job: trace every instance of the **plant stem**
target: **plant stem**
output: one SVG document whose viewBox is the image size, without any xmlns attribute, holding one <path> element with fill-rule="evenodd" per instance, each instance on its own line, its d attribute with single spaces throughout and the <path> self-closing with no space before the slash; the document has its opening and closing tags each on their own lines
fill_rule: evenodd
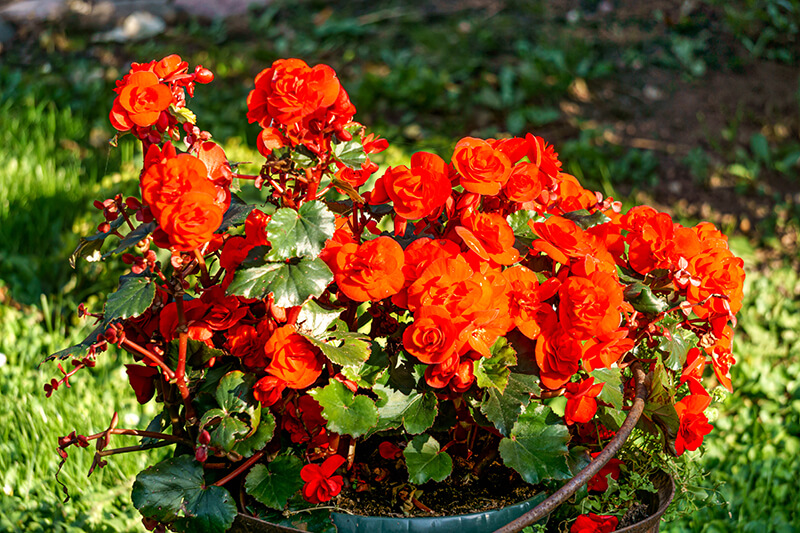
<svg viewBox="0 0 800 533">
<path fill-rule="evenodd" d="M 159 448 L 173 444 L 172 442 L 166 441 L 159 442 L 147 445 L 141 445 L 122 447 L 113 449 L 98 451 L 97 454 L 102 457 L 112 455 L 144 450 Z"/>
<path fill-rule="evenodd" d="M 239 475 L 262 458 L 265 452 L 263 450 L 256 453 L 245 461 L 234 470 L 227 475 L 221 479 L 214 483 L 214 486 L 222 486 L 224 485 Z"/>
<path fill-rule="evenodd" d="M 175 295 L 178 319 L 178 325 L 176 329 L 179 333 L 179 355 L 178 362 L 175 374 L 175 380 L 183 401 L 185 408 L 185 413 L 187 421 L 193 421 L 196 417 L 185 378 L 186 356 L 188 344 L 188 326 L 184 310 L 183 293 L 182 284 Z"/>
<path fill-rule="evenodd" d="M 121 347 L 130 351 L 133 351 L 156 363 L 162 370 L 165 376 L 170 380 L 175 378 L 175 373 L 166 365 L 162 359 L 145 348 L 126 338 L 124 338 L 121 343 Z"/>
<path fill-rule="evenodd" d="M 206 264 L 205 259 L 198 249 L 194 249 L 194 255 L 198 262 L 200 268 L 201 274 L 201 282 L 205 288 L 210 285 L 210 279 L 208 269 Z"/>
</svg>

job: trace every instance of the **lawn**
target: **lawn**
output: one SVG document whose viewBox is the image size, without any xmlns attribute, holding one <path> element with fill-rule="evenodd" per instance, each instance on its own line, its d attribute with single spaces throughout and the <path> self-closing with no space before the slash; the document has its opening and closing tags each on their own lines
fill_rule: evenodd
<svg viewBox="0 0 800 533">
<path fill-rule="evenodd" d="M 400 161 L 421 148 L 447 156 L 454 140 L 464 135 L 499 136 L 533 131 L 554 144 L 571 172 L 592 187 L 627 203 L 644 202 L 670 212 L 686 223 L 710 218 L 731 237 L 731 248 L 744 258 L 748 277 L 735 346 L 734 393 L 726 396 L 702 454 L 695 459 L 712 473 L 683 495 L 664 531 L 739 531 L 776 532 L 800 530 L 800 300 L 798 233 L 800 226 L 800 133 L 797 72 L 800 2 L 780 0 L 756 0 L 745 3 L 697 2 L 678 8 L 670 2 L 538 2 L 424 2 L 409 9 L 398 4 L 344 3 L 333 9 L 322 3 L 274 3 L 227 22 L 182 21 L 150 41 L 108 45 L 94 44 L 89 35 L 53 23 L 24 33 L 0 54 L 0 352 L 0 531 L 143 531 L 129 498 L 133 476 L 160 453 L 119 455 L 86 480 L 92 454 L 72 451 L 59 477 L 69 489 L 69 503 L 54 478 L 59 462 L 55 439 L 75 430 L 85 434 L 105 429 L 115 410 L 128 426 L 144 428 L 156 412 L 152 406 L 139 406 L 127 385 L 121 358 L 108 351 L 92 371 L 82 371 L 47 399 L 42 385 L 61 374 L 54 364 L 38 365 L 45 356 L 83 337 L 87 327 L 75 314 L 79 303 L 99 309 L 98 290 L 112 289 L 123 263 L 82 263 L 73 271 L 66 262 L 80 235 L 93 233 L 99 217 L 91 202 L 136 190 L 139 155 L 125 139 L 114 149 L 107 142 L 113 135 L 107 116 L 114 82 L 131 64 L 176 53 L 217 73 L 214 83 L 199 89 L 192 106 L 234 161 L 253 161 L 256 129 L 246 124 L 244 99 L 255 74 L 278 57 L 300 57 L 311 64 L 325 62 L 335 67 L 359 112 L 356 117 L 391 142 L 384 162 Z"/>
</svg>

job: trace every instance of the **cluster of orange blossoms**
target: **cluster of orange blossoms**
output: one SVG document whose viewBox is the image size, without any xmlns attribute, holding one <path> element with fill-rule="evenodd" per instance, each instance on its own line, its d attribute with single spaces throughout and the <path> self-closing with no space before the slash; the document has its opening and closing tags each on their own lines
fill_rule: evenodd
<svg viewBox="0 0 800 533">
<path fill-rule="evenodd" d="M 743 263 L 730 252 L 726 237 L 708 222 L 687 228 L 649 207 L 636 207 L 624 214 L 619 203 L 583 188 L 576 178 L 564 172 L 554 148 L 535 135 L 497 139 L 462 138 L 448 161 L 435 154 L 417 151 L 406 165 L 391 166 L 375 179 L 379 166 L 368 158 L 388 146 L 352 120 L 356 111 L 333 69 L 325 65 L 310 67 L 299 59 L 279 60 L 259 74 L 248 98 L 248 119 L 262 128 L 256 144 L 266 161 L 255 181 L 278 211 L 251 206 L 237 223 L 222 223 L 232 206 L 231 184 L 234 174 L 221 147 L 196 126 L 185 104 L 196 83 L 206 83 L 214 77 L 200 66 L 192 74 L 178 56 L 136 65 L 118 84 L 110 120 L 117 131 L 133 133 L 145 146 L 140 199 L 101 204 L 108 223 L 123 215 L 153 226 L 139 245 L 138 269 L 159 270 L 150 246 L 171 250 L 176 282 L 163 275 L 151 307 L 123 322 L 124 336 L 109 333 L 120 345 L 140 349 L 142 364 L 128 366 L 131 383 L 143 403 L 154 395 L 168 344 L 178 338 L 201 342 L 218 354 L 201 363 L 209 369 L 227 356 L 253 377 L 252 393 L 294 443 L 307 445 L 306 458 L 327 460 L 303 468 L 303 496 L 310 502 L 328 501 L 342 489 L 342 478 L 333 474 L 346 460 L 336 453 L 340 435 L 326 427 L 333 421 L 308 390 L 338 381 L 354 393 L 369 387 L 352 379 L 312 341 L 299 317 L 309 300 L 337 314 L 349 329 L 387 345 L 424 370 L 421 386 L 444 401 L 486 394 L 476 380 L 476 370 L 503 338 L 514 345 L 518 359 L 536 375 L 542 391 L 567 397 L 563 419 L 579 442 L 586 434 L 608 432 L 595 418 L 604 384 L 592 373 L 599 369 L 624 369 L 637 361 L 654 366 L 661 341 L 686 332 L 695 340 L 673 369 L 677 387 L 670 392 L 680 422 L 674 446 L 678 453 L 698 448 L 711 427 L 704 413 L 711 399 L 700 381 L 709 362 L 719 384 L 731 389 L 732 327 L 742 302 Z M 280 266 L 318 257 L 330 276 L 311 297 L 281 307 L 279 291 L 267 287 L 262 298 L 229 289 L 255 255 Z M 288 208 L 304 221 L 304 206 L 323 204 L 332 225 L 321 223 L 287 244 L 287 235 L 273 232 L 277 213 Z M 611 530 L 611 517 L 584 516 L 572 531 Z M 347 162 L 336 149 L 354 142 L 360 153 L 355 163 Z M 278 248 L 292 250 L 287 259 L 269 259 Z M 308 235 L 325 231 L 317 248 Z M 187 152 L 175 149 L 182 136 Z M 602 477 L 592 490 L 605 490 Z M 193 286 L 186 276 L 199 275 Z"/>
</svg>

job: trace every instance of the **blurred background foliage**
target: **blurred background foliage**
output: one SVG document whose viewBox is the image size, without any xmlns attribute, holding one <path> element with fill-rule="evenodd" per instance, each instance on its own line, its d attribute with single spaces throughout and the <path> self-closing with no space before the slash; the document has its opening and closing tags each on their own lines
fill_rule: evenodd
<svg viewBox="0 0 800 533">
<path fill-rule="evenodd" d="M 45 399 L 42 385 L 58 373 L 54 365 L 37 366 L 45 356 L 84 336 L 87 326 L 75 317 L 79 302 L 99 311 L 104 303 L 94 294 L 114 289 L 122 263 L 85 263 L 71 271 L 66 260 L 81 235 L 92 234 L 100 218 L 91 201 L 135 192 L 141 155 L 128 138 L 114 148 L 107 143 L 113 134 L 107 116 L 114 84 L 134 61 L 146 61 L 177 52 L 193 66 L 200 62 L 217 74 L 213 84 L 199 87 L 190 107 L 235 161 L 258 161 L 253 145 L 257 129 L 247 124 L 245 99 L 255 74 L 279 57 L 301 57 L 310 64 L 324 62 L 334 66 L 358 110 L 357 119 L 391 142 L 383 163 L 400 163 L 416 150 L 435 151 L 447 159 L 456 140 L 464 135 L 499 136 L 534 132 L 555 145 L 568 170 L 591 187 L 626 203 L 649 203 L 688 224 L 709 218 L 731 237 L 731 247 L 745 259 L 748 276 L 735 351 L 734 392 L 725 399 L 704 453 L 696 458 L 712 473 L 692 487 L 665 532 L 800 531 L 800 314 L 798 228 L 800 224 L 798 74 L 800 3 L 796 0 L 685 1 L 491 0 L 412 2 L 292 2 L 276 0 L 239 16 L 211 21 L 180 17 L 160 36 L 143 41 L 101 44 L 65 21 L 24 28 L 0 56 L 0 428 L 0 531 L 142 531 L 128 497 L 133 477 L 149 460 L 145 453 L 118 456 L 86 480 L 92 453 L 71 453 L 62 475 L 73 498 L 66 504 L 53 476 L 57 467 L 56 438 L 76 429 L 87 434 L 103 430 L 116 410 L 126 426 L 143 428 L 155 413 L 137 404 L 127 384 L 122 360 L 110 351 L 96 368 L 77 374 L 70 388 Z"/>
</svg>

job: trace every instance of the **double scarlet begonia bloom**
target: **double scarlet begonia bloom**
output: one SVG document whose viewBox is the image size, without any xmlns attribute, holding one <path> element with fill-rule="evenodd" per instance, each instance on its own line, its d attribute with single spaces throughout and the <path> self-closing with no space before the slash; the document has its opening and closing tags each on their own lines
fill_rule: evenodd
<svg viewBox="0 0 800 533">
<path fill-rule="evenodd" d="M 460 175 L 460 183 L 465 190 L 483 195 L 492 196 L 498 194 L 510 177 L 512 169 L 512 163 L 508 156 L 500 150 L 493 148 L 486 140 L 467 137 L 457 142 L 451 162 Z"/>
<path fill-rule="evenodd" d="M 302 489 L 303 496 L 306 501 L 316 504 L 329 501 L 334 497 L 340 493 L 344 482 L 341 475 L 333 475 L 336 470 L 345 463 L 345 458 L 339 455 L 333 455 L 325 460 L 322 465 L 312 464 L 305 465 L 301 470 L 300 476 L 305 483 Z"/>
<path fill-rule="evenodd" d="M 687 450 L 693 451 L 701 446 L 704 438 L 713 428 L 704 413 L 705 409 L 710 405 L 711 399 L 704 387 L 696 379 L 688 379 L 690 394 L 675 404 L 675 409 L 678 414 L 680 421 L 679 427 L 675 443 L 677 454 L 681 455 Z"/>
<path fill-rule="evenodd" d="M 402 166 L 390 167 L 376 183 L 368 201 L 373 205 L 379 205 L 391 201 L 398 216 L 408 220 L 419 219 L 430 215 L 442 207 L 451 194 L 451 185 L 447 175 L 447 166 L 439 156 L 424 152 L 417 152 L 411 156 L 410 167 Z"/>
<path fill-rule="evenodd" d="M 456 356 L 456 352 L 460 346 L 460 336 L 461 330 L 454 325 L 449 314 L 446 309 L 436 306 L 423 306 L 418 309 L 413 323 L 405 329 L 403 336 L 403 346 L 406 351 L 424 363 L 429 364 L 438 364 Z"/>
<path fill-rule="evenodd" d="M 229 192 L 226 186 L 217 186 L 210 180 L 207 167 L 199 158 L 186 154 L 177 154 L 171 143 L 166 143 L 163 149 L 159 149 L 157 145 L 152 145 L 145 156 L 146 169 L 140 179 L 143 200 L 150 208 L 161 228 L 169 237 L 170 243 L 173 248 L 180 251 L 191 251 L 208 242 L 219 227 L 230 200 Z M 216 153 L 212 158 L 217 159 Z"/>
<path fill-rule="evenodd" d="M 380 237 L 360 245 L 349 243 L 339 247 L 328 266 L 333 270 L 334 280 L 345 295 L 356 301 L 377 301 L 393 295 L 401 290 L 405 282 L 405 277 L 403 273 L 404 255 L 402 247 L 390 237 Z"/>
<path fill-rule="evenodd" d="M 159 77 L 155 73 L 148 71 L 137 71 L 127 76 L 125 85 L 120 89 L 109 116 L 112 126 L 120 131 L 127 131 L 136 126 L 144 127 L 152 125 L 159 119 L 161 112 L 166 110 L 173 101 L 173 96 L 168 86 L 160 82 Z"/>
<path fill-rule="evenodd" d="M 320 351 L 307 340 L 296 332 L 296 327 L 292 325 L 286 325 L 276 329 L 264 346 L 264 351 L 270 362 L 266 369 L 267 373 L 280 379 L 285 382 L 287 387 L 295 389 L 303 389 L 313 384 L 321 374 L 323 366 L 323 357 Z"/>
<path fill-rule="evenodd" d="M 580 382 L 567 383 L 565 387 L 565 395 L 567 399 L 564 418 L 566 423 L 569 425 L 576 423 L 585 423 L 590 421 L 594 416 L 597 410 L 597 403 L 596 398 L 601 392 L 604 386 L 604 382 L 594 383 L 594 376 Z"/>
<path fill-rule="evenodd" d="M 611 533 L 616 530 L 618 524 L 618 520 L 615 516 L 605 515 L 597 515 L 593 513 L 579 516 L 570 528 L 570 533 Z"/>
</svg>

